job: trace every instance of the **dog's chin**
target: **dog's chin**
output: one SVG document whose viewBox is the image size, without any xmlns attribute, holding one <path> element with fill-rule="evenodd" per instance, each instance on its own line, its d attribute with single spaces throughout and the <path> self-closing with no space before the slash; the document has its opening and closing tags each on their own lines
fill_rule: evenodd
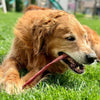
<svg viewBox="0 0 100 100">
<path fill-rule="evenodd" d="M 79 74 L 80 74 L 84 73 L 85 69 L 85 67 L 81 64 L 80 64 L 67 54 L 63 52 L 58 52 L 58 54 L 59 56 L 65 54 L 66 54 L 67 57 L 61 60 L 67 65 L 65 66 L 67 66 L 73 71 Z"/>
</svg>

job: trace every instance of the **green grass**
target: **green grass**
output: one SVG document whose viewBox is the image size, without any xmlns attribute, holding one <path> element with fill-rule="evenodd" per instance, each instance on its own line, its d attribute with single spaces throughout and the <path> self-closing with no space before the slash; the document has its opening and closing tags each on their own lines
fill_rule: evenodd
<svg viewBox="0 0 100 100">
<path fill-rule="evenodd" d="M 4 92 L 0 92 L 0 100 L 100 100 L 100 64 L 98 63 L 99 64 L 94 64 L 90 66 L 86 66 L 86 69 L 84 74 L 80 75 L 76 74 L 71 71 L 68 71 L 61 75 L 55 75 L 49 76 L 48 80 L 46 80 L 37 85 L 35 88 L 26 90 L 24 93 L 22 93 L 15 95 L 10 95 Z M 14 36 L 13 33 L 13 28 L 15 24 L 17 19 L 21 16 L 23 15 L 19 13 L 11 13 L 3 14 L 1 11 L 0 13 L 0 50 L 0 63 L 4 57 L 8 52 L 10 49 L 11 44 Z M 89 26 L 93 29 L 100 33 L 100 19 L 95 19 L 80 17 L 78 17 L 78 20 L 83 24 L 85 24 Z"/>
<path fill-rule="evenodd" d="M 1 58 L 0 56 L 0 61 L 2 61 L 2 58 L 6 55 L 10 48 L 11 44 L 13 40 L 14 34 L 13 33 L 13 29 L 17 20 L 18 17 L 22 15 L 18 13 L 9 13 L 5 14 L 2 12 L 0 12 L 0 54 Z"/>
</svg>

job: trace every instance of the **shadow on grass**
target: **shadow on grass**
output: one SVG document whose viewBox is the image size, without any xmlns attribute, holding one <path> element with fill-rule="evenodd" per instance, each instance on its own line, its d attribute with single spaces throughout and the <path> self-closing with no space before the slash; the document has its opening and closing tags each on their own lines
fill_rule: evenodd
<svg viewBox="0 0 100 100">
<path fill-rule="evenodd" d="M 80 86 L 81 86 L 81 84 L 83 89 L 86 85 L 84 81 L 83 81 L 81 76 L 83 75 L 80 75 L 76 74 L 71 71 L 68 71 L 63 74 L 58 74 L 47 76 L 49 77 L 45 80 L 44 80 L 37 85 L 37 88 L 40 88 L 40 86 L 38 85 L 42 84 L 45 88 L 46 84 L 51 85 L 54 87 L 56 87 L 60 86 L 66 88 L 68 91 L 70 89 L 79 90 Z"/>
<path fill-rule="evenodd" d="M 75 73 L 70 70 L 66 72 L 63 74 L 58 74 L 49 76 L 47 80 L 44 80 L 42 84 L 44 84 L 44 86 L 47 84 L 51 85 L 55 87 L 56 86 L 62 86 L 68 90 L 71 89 L 76 90 L 74 91 L 81 90 L 85 90 L 83 89 L 88 88 L 90 89 L 91 87 L 98 86 L 96 87 L 100 86 L 100 79 L 99 75 L 100 77 L 99 71 L 100 73 L 100 63 L 96 64 L 86 66 L 86 70 L 85 73 L 80 75 Z"/>
</svg>

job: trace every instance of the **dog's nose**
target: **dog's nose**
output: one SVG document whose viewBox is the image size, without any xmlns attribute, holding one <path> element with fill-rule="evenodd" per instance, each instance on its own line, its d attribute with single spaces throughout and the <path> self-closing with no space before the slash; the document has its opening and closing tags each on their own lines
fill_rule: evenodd
<svg viewBox="0 0 100 100">
<path fill-rule="evenodd" d="M 97 57 L 95 53 L 91 53 L 87 55 L 86 54 L 87 63 L 89 64 L 93 63 L 96 58 L 97 60 Z"/>
</svg>

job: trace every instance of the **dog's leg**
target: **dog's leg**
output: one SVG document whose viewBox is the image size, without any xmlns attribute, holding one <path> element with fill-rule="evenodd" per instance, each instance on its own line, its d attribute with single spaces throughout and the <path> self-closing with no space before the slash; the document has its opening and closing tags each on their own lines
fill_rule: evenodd
<svg viewBox="0 0 100 100">
<path fill-rule="evenodd" d="M 0 65 L 0 80 L 1 80 L 4 74 L 3 70 L 2 69 Z"/>
<path fill-rule="evenodd" d="M 38 69 L 33 70 L 35 69 L 32 70 L 27 74 L 23 77 L 22 78 L 23 81 L 26 82 L 40 70 Z M 36 78 L 31 84 L 28 85 L 30 86 L 27 85 L 26 87 L 31 87 L 35 86 L 42 78 L 43 80 L 43 77 L 47 74 L 46 72 L 44 76 L 44 73 L 43 73 L 37 77 Z"/>
<path fill-rule="evenodd" d="M 5 60 L 1 66 L 0 71 L 1 69 L 0 73 L 1 73 L 0 77 L 1 76 L 0 84 L 0 88 L 5 90 L 6 92 L 11 93 L 15 93 L 21 91 L 22 89 L 23 82 L 20 78 L 18 70 L 18 62 L 17 64 L 16 60 L 12 59 L 9 59 Z"/>
</svg>

